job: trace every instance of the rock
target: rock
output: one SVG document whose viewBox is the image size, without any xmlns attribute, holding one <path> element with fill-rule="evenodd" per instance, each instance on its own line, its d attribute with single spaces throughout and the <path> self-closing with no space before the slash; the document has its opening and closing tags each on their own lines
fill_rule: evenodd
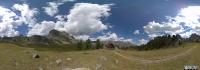
<svg viewBox="0 0 200 70">
<path fill-rule="evenodd" d="M 44 70 L 44 68 L 40 67 L 38 67 L 38 70 Z"/>
<path fill-rule="evenodd" d="M 102 65 L 100 64 L 96 64 L 95 70 L 102 70 Z"/>
<path fill-rule="evenodd" d="M 75 41 L 75 38 L 69 34 L 63 31 L 51 30 L 48 35 L 48 37 L 47 35 L 48 39 L 52 40 L 57 44 L 70 44 L 74 39 Z"/>
<path fill-rule="evenodd" d="M 56 60 L 56 64 L 58 64 L 58 65 L 62 63 L 62 61 L 63 60 L 60 59 Z"/>
<path fill-rule="evenodd" d="M 37 54 L 33 54 L 32 58 L 33 56 L 33 59 L 39 58 L 41 57 Z"/>
<path fill-rule="evenodd" d="M 115 62 L 115 64 L 119 64 L 119 60 L 116 59 Z"/>
<path fill-rule="evenodd" d="M 68 61 L 71 61 L 73 59 L 71 58 L 67 58 Z"/>
<path fill-rule="evenodd" d="M 39 44 L 44 45 L 48 45 L 49 43 L 49 39 L 43 36 L 35 35 L 32 36 L 28 38 L 28 43 L 31 44 L 37 44 L 35 45 Z"/>
</svg>

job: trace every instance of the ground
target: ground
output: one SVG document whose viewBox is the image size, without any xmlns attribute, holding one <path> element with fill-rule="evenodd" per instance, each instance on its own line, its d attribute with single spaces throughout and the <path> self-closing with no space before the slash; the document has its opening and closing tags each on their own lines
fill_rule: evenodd
<svg viewBox="0 0 200 70">
<path fill-rule="evenodd" d="M 33 48 L 25 47 L 21 47 L 16 45 L 5 43 L 1 43 L 0 46 L 0 70 L 62 70 L 72 68 L 70 69 L 83 68 L 93 70 L 182 70 L 184 67 L 184 65 L 200 65 L 200 55 L 199 57 L 200 51 L 200 44 L 196 43 L 189 43 L 185 44 L 180 47 L 172 48 L 167 48 L 163 49 L 146 51 L 128 50 L 107 50 L 103 49 L 99 50 L 77 51 L 53 51 L 43 50 L 45 51 L 40 50 L 36 50 Z M 33 58 L 34 53 L 35 54 L 39 54 L 40 58 Z"/>
</svg>

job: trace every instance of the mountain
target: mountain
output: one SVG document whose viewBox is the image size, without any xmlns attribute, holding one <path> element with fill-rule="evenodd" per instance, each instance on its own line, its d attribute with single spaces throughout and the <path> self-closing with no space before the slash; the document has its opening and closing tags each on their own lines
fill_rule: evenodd
<svg viewBox="0 0 200 70">
<path fill-rule="evenodd" d="M 52 45 L 50 44 L 64 45 L 69 44 L 77 42 L 76 41 L 74 37 L 65 32 L 61 32 L 56 30 L 51 30 L 47 36 L 34 35 L 29 37 L 25 36 L 8 37 L 2 37 L 0 38 L 0 42 L 16 43 L 17 44 L 31 44 L 35 45 L 39 44 L 44 45 Z"/>
<path fill-rule="evenodd" d="M 134 45 L 134 44 L 130 42 L 116 41 L 104 41 L 102 42 L 105 49 L 105 47 L 110 47 L 108 46 L 112 44 L 114 48 L 115 47 L 121 49 L 126 49 L 131 47 L 135 47 L 137 45 Z"/>
<path fill-rule="evenodd" d="M 38 44 L 49 45 L 50 40 L 47 38 L 43 36 L 36 35 L 32 35 L 34 36 L 28 37 L 28 42 L 27 40 L 28 44 Z"/>
<path fill-rule="evenodd" d="M 55 30 L 51 30 L 48 35 L 47 38 L 57 44 L 69 44 L 74 42 L 75 40 L 75 38 L 67 33 L 66 32 L 62 32 Z"/>
</svg>

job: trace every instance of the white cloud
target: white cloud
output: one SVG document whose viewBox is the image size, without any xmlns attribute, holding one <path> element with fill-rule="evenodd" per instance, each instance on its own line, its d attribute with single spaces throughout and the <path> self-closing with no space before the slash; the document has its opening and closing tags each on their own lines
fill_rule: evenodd
<svg viewBox="0 0 200 70">
<path fill-rule="evenodd" d="M 139 42 L 138 46 L 139 45 L 147 44 L 148 42 L 148 40 L 144 39 L 140 39 Z"/>
<path fill-rule="evenodd" d="M 38 13 L 38 9 L 36 8 L 29 8 L 31 7 L 27 4 L 14 4 L 12 8 L 15 10 L 20 11 L 20 15 L 21 13 L 19 20 L 17 21 L 22 22 L 24 22 L 22 23 L 28 24 L 29 27 L 33 27 L 37 22 L 36 23 L 36 18 L 34 18 Z"/>
<path fill-rule="evenodd" d="M 77 39 L 85 40 L 90 39 L 93 41 L 97 41 L 95 40 L 100 39 L 102 41 L 117 41 L 128 42 L 133 43 L 132 39 L 127 39 L 123 37 L 119 37 L 116 33 L 107 32 L 109 33 L 104 34 L 106 35 L 99 36 L 95 38 L 93 38 L 88 35 L 83 35 L 75 36 L 76 40 Z"/>
<path fill-rule="evenodd" d="M 51 25 L 46 25 L 50 23 L 45 22 L 47 23 L 36 24 L 28 33 L 29 36 L 34 35 L 46 35 L 49 31 L 50 29 L 48 28 L 44 28 L 43 26 L 49 27 L 53 27 L 51 29 L 55 29 L 60 31 L 64 31 L 70 34 L 77 36 L 78 39 L 80 35 L 80 38 L 85 37 L 88 35 L 89 36 L 90 34 L 102 31 L 108 29 L 108 26 L 104 24 L 103 23 L 101 20 L 102 17 L 107 17 L 111 14 L 109 13 L 110 9 L 110 4 L 98 5 L 100 4 L 83 3 L 78 3 L 70 10 L 70 14 L 68 15 L 58 15 L 54 17 L 58 20 L 55 22 L 51 21 Z M 51 26 L 54 25 L 54 27 Z M 46 29 L 48 30 L 45 30 Z"/>
<path fill-rule="evenodd" d="M 139 30 L 136 30 L 132 33 L 136 35 L 140 34 L 140 31 Z"/>
<path fill-rule="evenodd" d="M 88 39 L 97 40 L 89 37 L 91 36 L 87 35 L 77 35 L 79 36 L 75 36 L 75 39 L 83 40 L 86 41 Z"/>
<path fill-rule="evenodd" d="M 173 34 L 171 35 L 177 34 L 183 32 L 183 30 L 182 26 L 177 25 L 179 24 L 171 23 L 165 23 L 165 22 L 161 24 L 154 21 L 153 22 L 149 22 L 148 25 L 144 26 L 144 28 L 145 32 L 149 34 L 149 37 L 154 37 L 159 36 L 165 34 Z"/>
<path fill-rule="evenodd" d="M 6 37 L 11 37 L 19 35 L 19 32 L 14 29 L 18 27 L 17 26 L 21 25 L 21 23 L 19 23 L 13 19 L 17 19 L 18 17 L 14 12 L 9 9 L 5 8 L 0 6 L 0 19 L 1 17 L 0 22 L 0 35 L 1 37 L 8 36 Z"/>
<path fill-rule="evenodd" d="M 167 16 L 168 21 L 166 22 L 159 23 L 154 21 L 153 22 L 149 22 L 149 24 L 145 26 L 144 27 L 145 32 L 150 36 L 148 37 L 153 37 L 165 34 L 171 34 L 171 35 L 175 34 L 179 34 L 183 37 L 187 37 L 191 35 L 193 33 L 195 33 L 200 34 L 200 6 L 188 6 L 188 7 L 181 9 L 181 11 L 176 15 L 178 16 L 173 17 Z"/>
<path fill-rule="evenodd" d="M 191 30 L 180 34 L 181 36 L 185 38 L 189 38 L 191 34 L 196 33 L 195 31 Z"/>
<path fill-rule="evenodd" d="M 63 24 L 64 28 L 60 28 L 57 30 L 63 30 L 71 34 L 76 35 L 88 35 L 96 32 L 100 32 L 100 31 L 108 29 L 108 26 L 104 24 L 103 23 L 101 20 L 102 17 L 107 17 L 110 15 L 109 11 L 111 10 L 110 6 L 112 5 L 108 4 L 100 5 L 99 4 L 83 3 L 78 3 L 70 10 L 70 14 L 68 16 L 67 14 L 67 19 L 68 19 L 66 23 Z"/>
<path fill-rule="evenodd" d="M 58 7 L 66 2 L 74 1 L 76 0 L 57 0 L 59 1 L 50 2 L 46 3 L 49 5 L 47 7 L 43 7 L 45 13 L 50 16 L 53 16 L 59 12 Z"/>
<path fill-rule="evenodd" d="M 0 26 L 0 36 L 2 37 L 6 36 L 7 37 L 13 37 L 19 35 L 19 32 L 15 30 L 13 25 L 10 23 L 3 22 L 3 24 L 1 21 Z"/>
<path fill-rule="evenodd" d="M 102 36 L 97 37 L 97 39 L 99 39 L 103 41 L 110 41 L 108 40 L 115 41 L 130 41 L 130 39 L 126 39 L 123 37 L 119 37 L 116 33 L 112 33 L 108 32 L 108 33 Z"/>
<path fill-rule="evenodd" d="M 45 36 L 43 35 L 48 35 L 49 32 L 54 29 L 55 23 L 52 21 L 44 21 L 42 22 L 40 23 L 42 24 L 37 24 L 28 32 L 28 36 L 36 35 L 40 35 Z"/>
</svg>

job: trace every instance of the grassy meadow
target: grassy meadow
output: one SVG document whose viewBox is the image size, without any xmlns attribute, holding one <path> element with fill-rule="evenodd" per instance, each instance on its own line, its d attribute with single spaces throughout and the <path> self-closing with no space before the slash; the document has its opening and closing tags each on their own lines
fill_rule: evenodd
<svg viewBox="0 0 200 70">
<path fill-rule="evenodd" d="M 183 70 L 185 64 L 186 65 L 190 65 L 192 64 L 200 66 L 200 44 L 196 43 L 188 43 L 175 48 L 169 48 L 154 50 L 145 51 L 129 50 L 108 50 L 104 49 L 98 50 L 76 51 L 68 51 L 68 49 L 64 48 L 61 49 L 64 51 L 56 51 L 55 48 L 50 48 L 55 50 L 53 50 L 53 51 L 46 48 L 42 48 L 42 50 L 38 50 L 38 48 L 27 47 L 23 47 L 11 44 L 5 43 L 0 43 L 0 70 L 63 70 L 71 68 L 71 69 L 80 68 L 86 68 L 90 70 Z M 39 58 L 32 58 L 33 54 L 37 54 L 41 57 Z"/>
</svg>

